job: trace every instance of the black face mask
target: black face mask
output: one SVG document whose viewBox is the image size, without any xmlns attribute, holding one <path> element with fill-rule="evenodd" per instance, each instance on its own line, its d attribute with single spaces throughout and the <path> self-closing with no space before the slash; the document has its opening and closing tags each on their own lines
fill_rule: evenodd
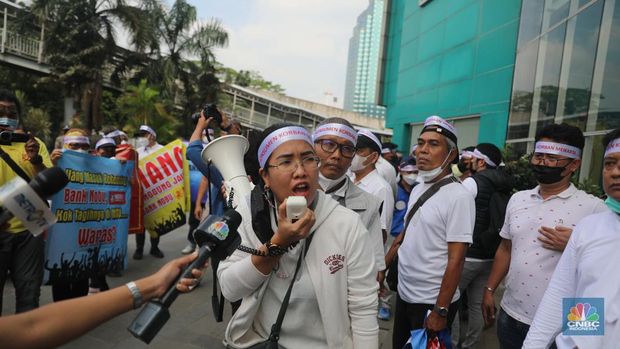
<svg viewBox="0 0 620 349">
<path fill-rule="evenodd" d="M 556 183 L 560 181 L 564 178 L 561 174 L 567 167 L 552 167 L 541 165 L 537 165 L 529 164 L 535 176 L 536 180 L 540 183 L 545 184 L 549 184 Z"/>
</svg>

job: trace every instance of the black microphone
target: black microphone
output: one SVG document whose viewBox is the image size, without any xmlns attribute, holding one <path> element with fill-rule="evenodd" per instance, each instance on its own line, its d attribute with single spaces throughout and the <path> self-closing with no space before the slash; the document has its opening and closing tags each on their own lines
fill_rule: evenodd
<svg viewBox="0 0 620 349">
<path fill-rule="evenodd" d="M 151 301 L 147 303 L 133 321 L 128 328 L 129 332 L 137 338 L 149 344 L 160 330 L 170 318 L 169 307 L 177 297 L 180 292 L 176 289 L 176 285 L 180 279 L 192 277 L 192 269 L 201 268 L 211 256 L 222 260 L 233 253 L 241 241 L 237 231 L 242 219 L 241 215 L 233 209 L 228 209 L 222 217 L 210 215 L 195 229 L 194 236 L 196 243 L 199 247 L 199 253 L 197 258 L 181 272 L 180 276 L 169 288 L 161 299 Z"/>
<path fill-rule="evenodd" d="M 37 174 L 30 182 L 26 184 L 21 177 L 16 177 L 12 180 L 6 183 L 0 189 L 0 201 L 4 207 L 0 215 L 0 227 L 8 222 L 11 218 L 16 217 L 21 220 L 24 224 L 32 233 L 36 235 L 45 228 L 55 222 L 55 218 L 51 213 L 47 204 L 46 200 L 50 197 L 64 188 L 68 184 L 69 180 L 62 168 L 54 167 L 44 170 Z"/>
</svg>

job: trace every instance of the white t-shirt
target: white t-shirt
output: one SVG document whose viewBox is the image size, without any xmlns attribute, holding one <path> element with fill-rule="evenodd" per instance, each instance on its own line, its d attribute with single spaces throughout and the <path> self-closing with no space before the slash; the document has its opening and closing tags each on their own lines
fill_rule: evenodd
<svg viewBox="0 0 620 349">
<path fill-rule="evenodd" d="M 398 251 L 398 274 L 399 278 L 398 291 L 400 297 L 408 303 L 435 304 L 440 291 L 441 285 L 448 262 L 448 242 L 455 242 L 472 243 L 472 237 L 475 220 L 475 204 L 472 195 L 465 189 L 461 183 L 451 183 L 444 186 L 421 206 L 411 220 L 406 230 L 404 240 Z M 422 183 L 414 187 L 410 195 L 408 206 L 408 212 L 421 195 L 432 186 L 432 183 Z M 458 287 L 451 301 L 459 300 L 460 295 Z"/>
<path fill-rule="evenodd" d="M 471 192 L 474 198 L 477 196 L 478 190 L 477 184 L 475 180 L 471 177 L 467 177 L 466 179 L 462 181 L 463 186 L 470 192 Z"/>
<path fill-rule="evenodd" d="M 162 144 L 156 143 L 156 144 L 150 147 L 148 146 L 137 148 L 136 150 L 138 154 L 139 158 L 142 158 L 164 147 L 163 146 Z"/>
<path fill-rule="evenodd" d="M 392 190 L 388 182 L 385 181 L 376 169 L 375 169 L 360 180 L 362 181 L 356 183 L 359 187 L 369 193 L 374 195 L 382 201 L 383 203 L 381 214 L 381 229 L 385 230 L 389 232 L 391 228 L 393 216 L 394 204 L 394 197 L 392 194 Z"/>
<path fill-rule="evenodd" d="M 555 339 L 558 348 L 616 348 L 620 342 L 620 279 L 618 272 L 620 260 L 620 217 L 611 210 L 586 217 L 577 225 L 557 266 L 535 316 L 522 348 L 547 348 Z M 599 316 L 604 315 L 604 335 L 564 336 L 560 332 L 568 314 L 563 307 L 563 298 L 599 298 L 604 298 L 604 309 L 596 309 Z"/>
<path fill-rule="evenodd" d="M 502 309 L 511 317 L 525 324 L 531 324 L 537 309 L 550 280 L 552 274 L 563 252 L 543 248 L 538 239 L 541 235 L 538 230 L 541 226 L 554 227 L 558 225 L 574 228 L 581 219 L 591 214 L 607 210 L 603 201 L 578 189 L 572 183 L 569 188 L 559 194 L 543 200 L 539 193 L 539 187 L 515 193 L 511 198 L 507 206 L 505 221 L 500 233 L 502 238 L 511 240 L 512 245 L 510 265 L 505 284 L 506 289 L 501 302 Z"/>
<path fill-rule="evenodd" d="M 388 182 L 393 193 L 394 199 L 397 195 L 398 189 L 398 183 L 397 174 L 396 170 L 392 164 L 381 156 L 380 155 L 378 160 L 375 164 L 376 169 L 380 176 Z"/>
</svg>

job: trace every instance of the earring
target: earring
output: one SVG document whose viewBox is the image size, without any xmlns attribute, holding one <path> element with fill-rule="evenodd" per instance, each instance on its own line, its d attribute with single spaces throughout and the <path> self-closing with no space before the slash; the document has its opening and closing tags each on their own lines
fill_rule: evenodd
<svg viewBox="0 0 620 349">
<path fill-rule="evenodd" d="M 273 196 L 273 194 L 268 185 L 266 185 L 264 186 L 263 195 L 264 197 L 267 202 L 270 206 L 270 207 L 275 208 L 275 205 L 271 199 Z"/>
</svg>

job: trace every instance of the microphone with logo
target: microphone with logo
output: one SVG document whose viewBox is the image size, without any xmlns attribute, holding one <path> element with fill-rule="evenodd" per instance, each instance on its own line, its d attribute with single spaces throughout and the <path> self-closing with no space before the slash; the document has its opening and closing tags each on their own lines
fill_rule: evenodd
<svg viewBox="0 0 620 349">
<path fill-rule="evenodd" d="M 172 284 L 162 298 L 148 302 L 133 321 L 128 328 L 129 332 L 137 338 L 149 344 L 156 335 L 169 319 L 170 314 L 168 309 L 179 293 L 175 286 L 180 278 L 188 278 L 192 276 L 192 270 L 196 268 L 202 268 L 208 259 L 212 256 L 221 260 L 232 254 L 242 241 L 237 231 L 242 219 L 241 215 L 233 209 L 229 209 L 220 217 L 211 215 L 201 222 L 194 232 L 194 236 L 196 243 L 199 247 L 198 257 L 187 267 L 181 273 L 179 279 Z"/>
<path fill-rule="evenodd" d="M 53 167 L 42 171 L 28 183 L 18 176 L 3 185 L 0 190 L 0 228 L 12 218 L 17 217 L 31 233 L 36 236 L 43 232 L 45 228 L 55 223 L 57 220 L 50 210 L 46 200 L 66 186 L 69 180 L 62 168 Z"/>
</svg>

